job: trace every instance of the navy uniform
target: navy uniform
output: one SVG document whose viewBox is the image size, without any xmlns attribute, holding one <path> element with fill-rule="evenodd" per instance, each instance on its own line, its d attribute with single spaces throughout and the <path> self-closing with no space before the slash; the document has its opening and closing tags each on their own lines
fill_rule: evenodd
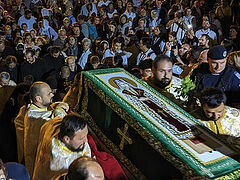
<svg viewBox="0 0 240 180">
<path fill-rule="evenodd" d="M 226 104 L 230 105 L 236 100 L 236 96 L 235 98 L 232 97 L 236 95 L 236 93 L 240 92 L 240 75 L 235 69 L 233 66 L 226 64 L 226 66 L 223 71 L 217 74 L 212 73 L 209 69 L 203 72 L 200 72 L 196 73 L 195 77 L 192 77 L 196 85 L 196 91 L 200 91 L 205 88 L 210 87 L 216 87 L 224 91 L 226 94 L 228 98 L 228 103 Z M 208 58 L 209 58 L 213 60 L 222 60 L 226 58 L 227 57 L 227 53 L 226 49 L 222 46 L 215 46 L 211 48 L 210 49 L 208 53 Z"/>
<path fill-rule="evenodd" d="M 209 87 L 218 87 L 223 90 L 226 91 L 240 91 L 240 74 L 236 71 L 235 70 L 232 66 L 227 66 L 224 71 L 218 74 L 207 74 L 203 75 L 202 80 L 202 85 L 204 88 Z"/>
</svg>

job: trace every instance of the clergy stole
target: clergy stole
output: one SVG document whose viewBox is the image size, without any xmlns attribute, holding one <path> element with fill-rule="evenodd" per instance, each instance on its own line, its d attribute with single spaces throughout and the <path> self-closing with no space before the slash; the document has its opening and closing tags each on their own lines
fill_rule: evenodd
<svg viewBox="0 0 240 180">
<path fill-rule="evenodd" d="M 50 168 L 50 162 L 52 159 L 52 139 L 58 137 L 59 129 L 62 119 L 60 118 L 53 118 L 55 119 L 49 121 L 42 126 L 40 134 L 40 140 L 38 148 L 33 178 L 33 180 L 50 180 L 55 178 L 67 171 L 67 169 L 62 169 L 58 171 L 51 171 Z M 89 134 L 88 136 L 88 143 L 91 149 L 91 156 L 96 158 L 96 159 L 99 163 L 103 169 L 104 173 L 105 176 L 107 180 L 126 180 L 127 178 L 123 170 L 116 159 L 111 155 L 104 152 L 99 152 L 93 139 Z"/>
</svg>

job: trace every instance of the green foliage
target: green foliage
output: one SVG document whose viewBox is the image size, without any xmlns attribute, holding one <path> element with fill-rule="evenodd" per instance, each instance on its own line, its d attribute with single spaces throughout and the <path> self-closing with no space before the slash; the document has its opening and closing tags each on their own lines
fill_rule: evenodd
<svg viewBox="0 0 240 180">
<path fill-rule="evenodd" d="M 189 76 L 186 76 L 182 81 L 182 85 L 181 86 L 182 90 L 184 93 L 188 93 L 190 91 L 194 90 L 196 86 L 195 85 L 192 81 Z"/>
<path fill-rule="evenodd" d="M 182 81 L 181 87 L 180 88 L 176 88 L 175 91 L 178 95 L 176 96 L 180 99 L 181 97 L 184 98 L 191 96 L 191 92 L 193 92 L 193 90 L 194 90 L 196 86 L 195 85 L 192 81 L 189 76 L 186 76 Z"/>
</svg>

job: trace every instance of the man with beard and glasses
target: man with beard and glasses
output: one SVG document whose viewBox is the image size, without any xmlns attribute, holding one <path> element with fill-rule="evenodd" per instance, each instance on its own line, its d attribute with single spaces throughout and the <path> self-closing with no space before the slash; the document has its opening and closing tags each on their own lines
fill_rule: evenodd
<svg viewBox="0 0 240 180">
<path fill-rule="evenodd" d="M 240 117 L 239 119 L 240 114 L 240 110 L 235 108 L 230 107 L 225 105 L 226 103 L 227 98 L 223 91 L 215 87 L 209 87 L 211 88 L 206 88 L 201 92 L 200 99 L 201 108 L 197 109 L 195 112 L 191 113 L 205 125 L 205 126 L 216 134 L 220 136 L 221 138 L 222 139 L 238 148 L 239 150 L 240 146 L 240 139 L 239 141 L 240 133 Z"/>
<path fill-rule="evenodd" d="M 152 87 L 159 92 L 163 94 L 168 97 L 175 102 L 176 98 L 178 98 L 179 95 L 176 91 L 175 93 L 176 88 L 180 88 L 181 86 L 182 80 L 172 75 L 173 62 L 172 61 L 168 56 L 164 55 L 159 55 L 161 56 L 157 56 L 153 62 L 152 71 L 152 76 L 146 79 L 146 82 Z M 187 98 L 180 97 L 180 100 L 184 101 Z"/>
<path fill-rule="evenodd" d="M 93 139 L 88 133 L 88 128 L 85 120 L 79 115 L 75 113 L 67 114 L 64 118 L 56 118 L 51 121 L 49 121 L 42 126 L 39 139 L 40 141 L 37 152 L 36 161 L 33 178 L 35 180 L 51 180 L 66 172 L 72 162 L 78 158 L 84 156 L 95 158 L 96 160 L 101 166 L 104 172 L 106 179 L 115 180 L 123 180 L 127 179 L 125 174 L 121 167 L 113 156 L 104 152 L 99 152 Z"/>
<path fill-rule="evenodd" d="M 18 138 L 18 144 L 23 144 L 23 151 L 25 161 L 25 165 L 31 175 L 32 175 L 35 162 L 36 153 L 38 144 L 38 140 L 41 126 L 46 122 L 56 117 L 64 117 L 69 108 L 67 104 L 60 102 L 52 105 L 52 99 L 54 95 L 53 94 L 51 89 L 47 83 L 41 82 L 40 81 L 35 83 L 30 87 L 29 94 L 29 104 L 25 108 L 25 112 L 23 125 L 23 129 L 24 137 Z M 24 139 L 22 143 L 22 138 Z M 23 152 L 19 152 L 20 154 Z"/>
</svg>

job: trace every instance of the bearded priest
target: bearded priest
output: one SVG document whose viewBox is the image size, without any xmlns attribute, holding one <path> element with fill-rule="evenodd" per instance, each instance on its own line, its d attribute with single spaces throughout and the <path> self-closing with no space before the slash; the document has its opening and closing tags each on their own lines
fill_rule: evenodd
<svg viewBox="0 0 240 180">
<path fill-rule="evenodd" d="M 78 158 L 82 156 L 86 156 L 91 157 L 96 159 L 103 169 L 104 173 L 106 179 L 111 180 L 126 180 L 127 178 L 124 172 L 119 164 L 115 158 L 111 155 L 104 152 L 99 152 L 93 139 L 88 133 L 88 128 L 86 123 L 84 119 L 79 115 L 75 113 L 67 114 L 63 119 L 57 117 L 49 121 L 42 126 L 41 131 L 40 138 L 40 142 L 38 148 L 35 166 L 33 180 L 50 180 L 54 179 L 58 176 L 67 171 L 68 168 L 73 161 Z"/>
</svg>

